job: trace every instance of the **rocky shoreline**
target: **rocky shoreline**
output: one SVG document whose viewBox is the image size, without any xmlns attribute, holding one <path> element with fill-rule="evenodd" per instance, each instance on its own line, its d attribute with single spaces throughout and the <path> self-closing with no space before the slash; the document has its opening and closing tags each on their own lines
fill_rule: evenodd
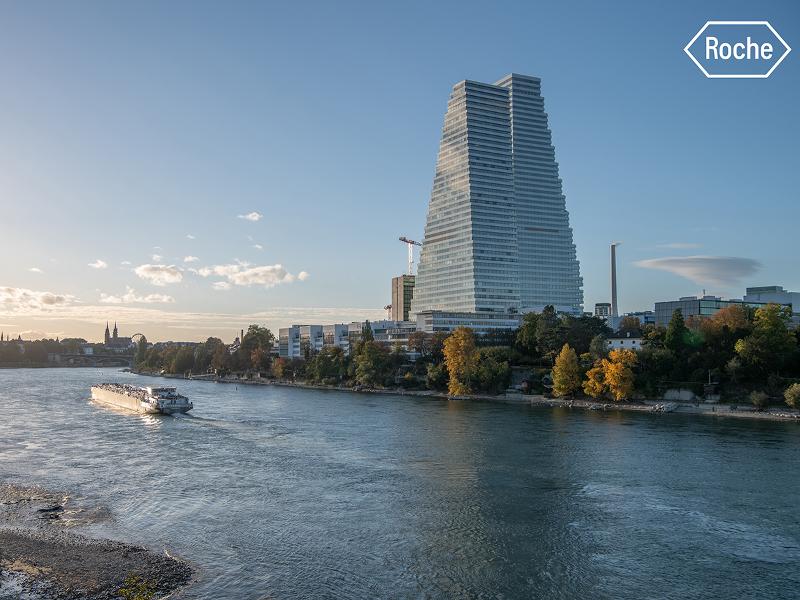
<svg viewBox="0 0 800 600">
<path fill-rule="evenodd" d="M 0 482 L 0 599 L 21 598 L 51 600 L 81 599 L 86 600 L 116 600 L 127 578 L 133 577 L 150 585 L 156 597 L 166 597 L 189 582 L 194 571 L 188 564 L 165 553 L 157 553 L 143 547 L 122 542 L 88 537 L 73 530 L 78 527 L 110 518 L 108 511 L 102 507 L 82 506 L 66 493 L 50 491 L 39 487 Z"/>
<path fill-rule="evenodd" d="M 328 391 L 343 391 L 361 393 L 412 396 L 445 400 L 474 401 L 535 406 L 547 408 L 563 408 L 598 411 L 616 411 L 658 413 L 670 413 L 776 421 L 792 421 L 800 423 L 800 411 L 787 408 L 774 407 L 759 412 L 748 405 L 742 406 L 734 404 L 694 402 L 683 402 L 660 400 L 644 400 L 625 402 L 598 401 L 587 399 L 564 399 L 550 398 L 540 395 L 526 395 L 519 393 L 496 395 L 473 395 L 453 397 L 441 392 L 423 390 L 387 389 L 326 385 L 261 379 L 247 379 L 235 377 L 210 377 L 200 376 L 191 378 L 192 381 L 207 381 L 216 383 L 290 387 Z M 186 379 L 179 375 L 151 373 L 132 371 L 139 375 L 163 377 L 177 379 Z"/>
</svg>

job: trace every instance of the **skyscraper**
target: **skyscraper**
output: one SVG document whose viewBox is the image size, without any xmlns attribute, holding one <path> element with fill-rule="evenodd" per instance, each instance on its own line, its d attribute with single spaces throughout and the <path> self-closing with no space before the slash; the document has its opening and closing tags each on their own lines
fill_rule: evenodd
<svg viewBox="0 0 800 600">
<path fill-rule="evenodd" d="M 453 87 L 445 118 L 412 304 L 412 312 L 443 311 L 466 313 L 506 313 L 538 311 L 550 303 L 560 311 L 579 314 L 583 306 L 582 282 L 549 129 L 538 78 L 512 74 L 493 84 L 463 81 Z"/>
</svg>

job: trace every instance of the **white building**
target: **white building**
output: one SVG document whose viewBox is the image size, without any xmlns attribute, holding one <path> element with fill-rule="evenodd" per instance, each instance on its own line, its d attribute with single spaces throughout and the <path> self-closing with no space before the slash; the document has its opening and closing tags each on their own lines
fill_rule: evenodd
<svg viewBox="0 0 800 600">
<path fill-rule="evenodd" d="M 626 334 L 616 334 L 609 337 L 607 341 L 608 350 L 624 349 L 637 351 L 641 349 L 644 339 L 640 336 L 634 336 L 629 332 Z"/>
</svg>

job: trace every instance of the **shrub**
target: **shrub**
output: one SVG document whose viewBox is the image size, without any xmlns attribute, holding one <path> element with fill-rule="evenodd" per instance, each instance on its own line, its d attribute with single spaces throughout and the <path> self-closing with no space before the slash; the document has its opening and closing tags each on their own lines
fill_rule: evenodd
<svg viewBox="0 0 800 600">
<path fill-rule="evenodd" d="M 757 410 L 763 410 L 768 404 L 769 398 L 768 394 L 762 391 L 752 391 L 749 396 L 750 401 Z"/>
<path fill-rule="evenodd" d="M 794 383 L 787 388 L 784 392 L 784 396 L 786 404 L 791 407 L 796 408 L 800 408 L 800 383 Z"/>
</svg>

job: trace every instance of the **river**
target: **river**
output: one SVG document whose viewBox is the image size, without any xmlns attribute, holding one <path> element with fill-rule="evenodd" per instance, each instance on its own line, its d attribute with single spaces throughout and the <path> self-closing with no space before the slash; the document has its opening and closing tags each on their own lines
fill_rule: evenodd
<svg viewBox="0 0 800 600">
<path fill-rule="evenodd" d="M 0 480 L 69 490 L 81 504 L 107 507 L 111 517 L 83 527 L 91 534 L 142 544 L 186 558 L 197 570 L 197 581 L 181 593 L 182 598 L 654 598 L 797 598 L 800 594 L 800 468 L 800 428 L 799 424 L 663 414 L 603 413 L 288 388 L 173 381 L 196 405 L 188 416 L 160 417 L 125 414 L 89 402 L 89 385 L 102 381 L 163 385 L 167 382 L 106 369 L 0 370 Z"/>
</svg>

